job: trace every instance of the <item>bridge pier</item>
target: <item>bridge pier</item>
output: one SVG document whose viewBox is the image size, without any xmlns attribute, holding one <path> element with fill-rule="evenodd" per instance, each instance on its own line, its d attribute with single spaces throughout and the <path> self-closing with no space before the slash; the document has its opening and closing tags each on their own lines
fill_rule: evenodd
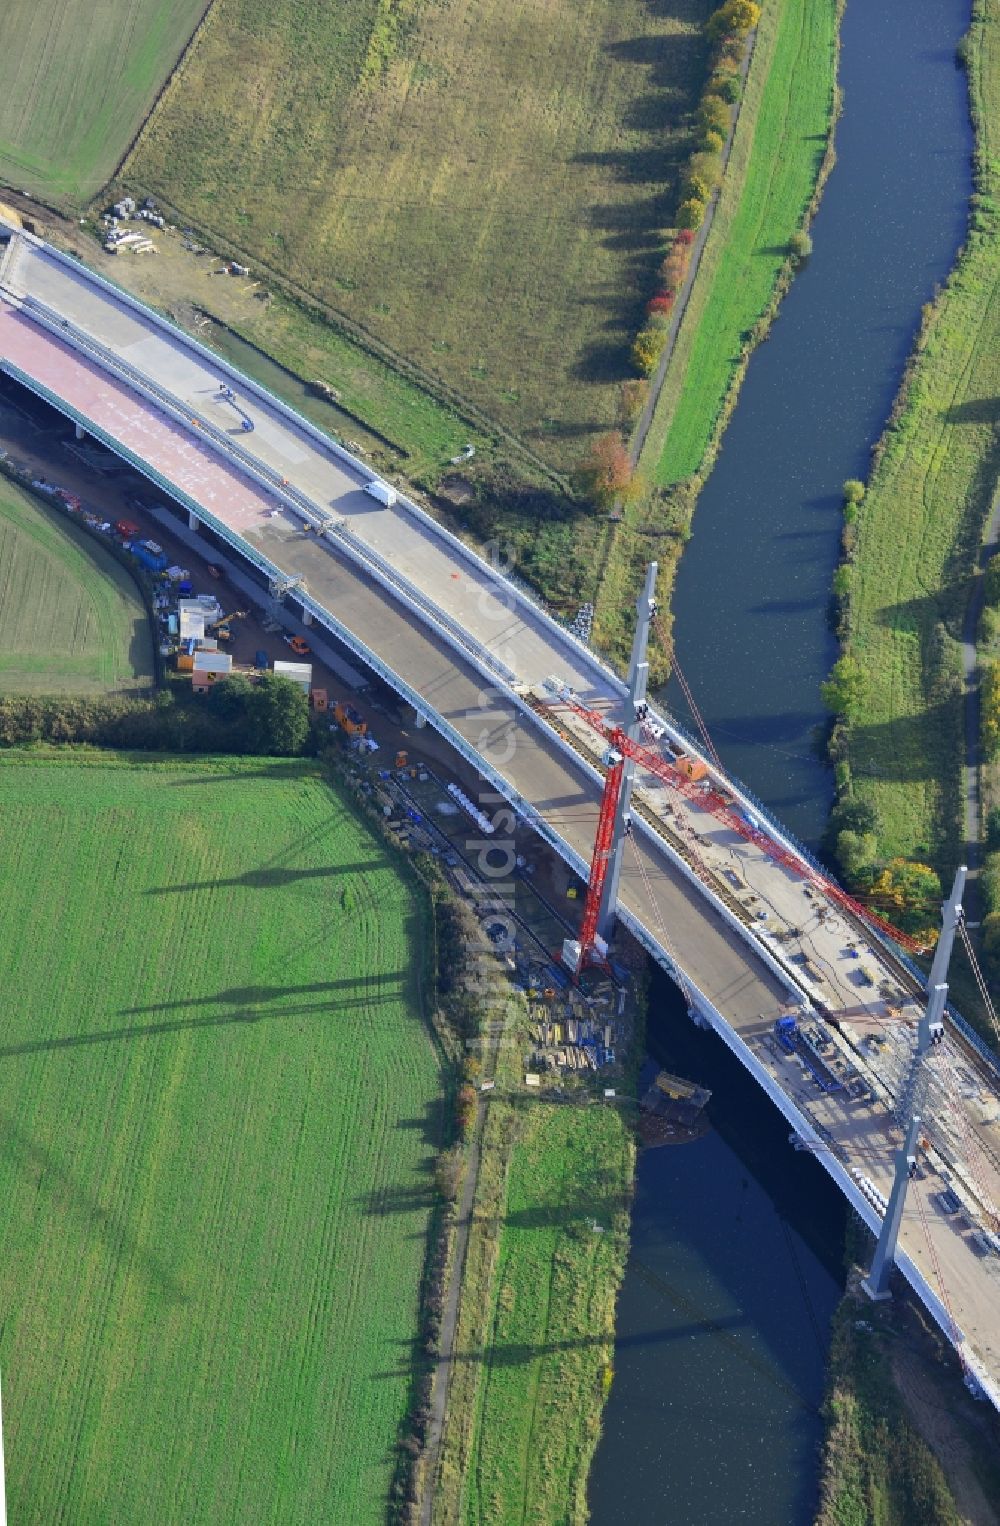
<svg viewBox="0 0 1000 1526">
<path fill-rule="evenodd" d="M 188 509 L 188 528 L 196 534 L 200 528 L 200 519 L 193 510 Z"/>
<path fill-rule="evenodd" d="M 75 438 L 78 442 L 84 440 L 85 436 L 85 431 L 83 425 L 76 421 L 74 428 Z"/>
<path fill-rule="evenodd" d="M 307 609 L 303 609 L 301 619 L 304 626 L 310 626 L 314 623 L 314 618 L 311 612 Z"/>
</svg>

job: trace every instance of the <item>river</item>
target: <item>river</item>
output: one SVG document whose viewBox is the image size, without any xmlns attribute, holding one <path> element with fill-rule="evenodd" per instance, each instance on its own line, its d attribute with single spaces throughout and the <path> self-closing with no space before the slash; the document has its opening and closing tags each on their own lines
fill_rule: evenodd
<svg viewBox="0 0 1000 1526">
<path fill-rule="evenodd" d="M 955 66 L 955 47 L 969 20 L 969 7 L 940 0 L 849 0 L 843 24 L 840 76 L 845 105 L 837 131 L 837 161 L 812 229 L 814 249 L 783 304 L 770 338 L 754 355 L 719 457 L 699 502 L 673 600 L 679 658 L 722 759 L 807 842 L 818 841 L 833 789 L 817 744 L 826 720 L 818 690 L 837 653 L 828 622 L 832 577 L 839 555 L 842 482 L 867 475 L 868 457 L 892 404 L 923 304 L 946 276 L 966 227 L 972 145 L 965 77 Z M 674 1526 L 802 1526 L 813 1519 L 817 1497 L 823 1378 L 829 1321 L 840 1291 L 844 1203 L 816 1161 L 791 1151 L 782 1119 L 717 1039 L 693 1029 L 672 986 L 657 975 L 651 995 L 650 1052 L 711 1089 L 713 1133 L 696 1143 L 646 1151 L 639 1160 L 630 1260 L 619 1303 L 615 1378 L 589 1486 L 594 1526 L 639 1521 Z"/>
</svg>

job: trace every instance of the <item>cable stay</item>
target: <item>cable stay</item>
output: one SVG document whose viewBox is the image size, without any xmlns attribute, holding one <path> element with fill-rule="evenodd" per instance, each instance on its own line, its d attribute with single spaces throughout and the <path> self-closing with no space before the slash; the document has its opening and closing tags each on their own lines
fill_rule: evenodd
<svg viewBox="0 0 1000 1526">
<path fill-rule="evenodd" d="M 942 1300 L 950 1326 L 951 1343 L 957 1352 L 967 1387 L 973 1380 L 964 1353 L 960 1330 L 955 1318 L 939 1260 L 930 1230 L 923 1201 L 918 1192 L 916 1198 L 919 1215 Z"/>
<path fill-rule="evenodd" d="M 676 676 L 691 715 L 708 753 L 717 768 L 724 772 L 723 766 L 712 739 L 676 656 L 676 651 L 668 642 L 661 623 L 657 617 L 652 622 L 661 642 L 671 653 L 670 659 L 672 672 Z"/>
<path fill-rule="evenodd" d="M 977 958 L 968 929 L 963 918 L 959 929 L 962 941 L 973 972 L 980 995 L 990 1020 L 997 1043 L 1000 1045 L 1000 1023 L 986 982 Z"/>
<path fill-rule="evenodd" d="M 693 992 L 684 974 L 658 906 L 650 879 L 635 844 L 630 840 L 633 857 L 643 883 L 662 942 L 670 957 L 676 977 L 689 1008 L 695 1005 Z"/>
<path fill-rule="evenodd" d="M 609 723 L 603 713 L 584 704 L 569 689 L 561 689 L 554 705 L 565 704 L 590 725 L 613 752 L 631 760 L 641 769 L 712 816 L 745 841 L 756 847 L 774 862 L 793 872 L 862 922 L 914 954 L 926 952 L 924 943 L 901 931 L 876 912 L 854 899 L 835 882 L 815 868 L 789 846 L 775 840 L 764 830 L 749 807 L 743 807 L 712 777 L 692 778 L 673 761 L 648 745 L 632 740 L 620 726 Z"/>
</svg>

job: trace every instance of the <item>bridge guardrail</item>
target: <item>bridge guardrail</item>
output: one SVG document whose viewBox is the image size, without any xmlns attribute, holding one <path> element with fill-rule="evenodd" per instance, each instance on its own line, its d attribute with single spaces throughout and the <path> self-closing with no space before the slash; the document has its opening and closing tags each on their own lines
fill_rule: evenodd
<svg viewBox="0 0 1000 1526">
<path fill-rule="evenodd" d="M 23 238 L 101 289 L 230 377 L 346 463 L 363 479 L 371 480 L 378 475 L 289 406 L 154 311 L 84 265 L 32 235 L 22 234 Z M 339 544 L 383 586 L 391 589 L 413 612 L 429 617 L 451 644 L 488 670 L 488 675 L 511 685 L 517 675 L 420 589 L 388 567 L 364 542 L 344 531 Z M 445 542 L 492 584 L 499 584 L 594 670 L 622 697 L 627 689 L 616 673 L 578 637 L 555 620 L 516 583 L 498 570 L 404 494 L 398 500 L 438 539 Z M 123 374 L 128 382 L 186 428 L 191 416 L 174 397 L 94 337 L 53 313 L 42 301 L 27 294 L 19 298 L 58 338 L 70 333 L 84 350 L 91 349 L 104 365 Z M 328 512 L 282 478 L 199 413 L 198 426 L 227 455 L 233 456 L 248 475 L 306 517 L 324 519 Z M 829 873 L 802 842 L 789 832 L 754 792 L 727 773 L 723 780 L 742 802 L 765 822 L 775 838 L 798 854 L 812 869 L 826 877 Z M 1000 1080 L 1000 1059 L 950 1003 L 949 1018 Z M 652 711 L 678 743 L 699 756 L 715 772 L 696 738 L 669 712 Z M 924 973 L 887 938 L 870 928 L 868 933 L 924 985 Z"/>
<path fill-rule="evenodd" d="M 517 790 L 483 758 L 447 720 L 425 704 L 421 696 L 332 614 L 305 594 L 301 601 L 335 637 L 394 688 L 451 746 L 497 790 L 582 879 L 587 877 L 588 865 Z M 877 1234 L 880 1221 L 832 1150 L 824 1148 L 819 1134 L 695 983 L 685 975 L 685 983 L 697 999 L 697 1008 L 740 1061 L 748 1068 L 796 1130 L 815 1145 L 817 1156 L 872 1233 Z M 170 497 L 193 511 L 243 558 L 256 566 L 269 580 L 281 574 L 280 569 L 139 457 L 6 359 L 0 367 L 57 409 L 72 417 L 115 453 L 123 456 Z M 906 1253 L 897 1251 L 897 1264 L 950 1342 L 955 1338 L 956 1328 L 935 1292 Z M 655 937 L 627 907 L 620 908 L 621 921 L 674 980 L 679 968 Z M 1000 1394 L 958 1330 L 966 1364 L 995 1408 L 1000 1409 Z"/>
</svg>

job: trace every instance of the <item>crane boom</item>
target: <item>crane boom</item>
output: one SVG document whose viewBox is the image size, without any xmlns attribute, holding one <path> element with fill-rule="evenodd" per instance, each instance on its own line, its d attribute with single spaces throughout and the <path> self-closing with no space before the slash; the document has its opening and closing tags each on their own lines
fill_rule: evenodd
<svg viewBox="0 0 1000 1526">
<path fill-rule="evenodd" d="M 602 713 L 583 704 L 569 691 L 563 690 L 559 700 L 586 721 L 615 753 L 632 760 L 640 768 L 711 815 L 743 839 L 762 851 L 774 862 L 798 875 L 832 901 L 911 952 L 924 952 L 923 945 L 859 902 L 790 848 L 777 841 L 744 813 L 710 776 L 701 780 L 689 779 L 673 762 L 643 743 L 630 739 L 620 726 L 610 724 Z"/>
</svg>

